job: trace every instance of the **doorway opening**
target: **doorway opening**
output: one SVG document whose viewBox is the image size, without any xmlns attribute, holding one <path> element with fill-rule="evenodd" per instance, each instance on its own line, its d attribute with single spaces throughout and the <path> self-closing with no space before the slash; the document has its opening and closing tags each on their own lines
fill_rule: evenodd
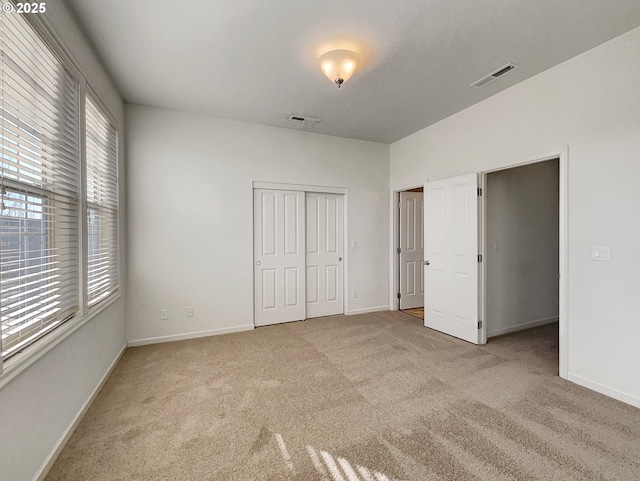
<svg viewBox="0 0 640 481">
<path fill-rule="evenodd" d="M 560 158 L 552 158 L 547 160 L 485 173 L 483 190 L 484 216 L 484 318 L 486 325 L 486 336 L 490 342 L 517 341 L 541 359 L 557 372 L 559 345 L 560 289 L 559 281 L 560 263 Z M 511 333 L 526 331 L 515 336 Z"/>
<path fill-rule="evenodd" d="M 424 187 L 418 187 L 398 192 L 398 220 L 396 234 L 397 269 L 396 274 L 398 289 L 397 297 L 398 309 L 418 319 L 424 320 L 424 229 L 423 225 L 424 213 Z"/>
<path fill-rule="evenodd" d="M 568 147 L 551 154 L 481 172 L 473 172 L 431 181 L 427 179 L 423 186 L 424 226 L 424 326 L 440 332 L 478 345 L 487 343 L 487 324 L 492 324 L 487 315 L 487 271 L 486 267 L 487 252 L 494 247 L 487 244 L 487 209 L 488 175 L 550 161 L 546 166 L 553 166 L 555 180 L 551 181 L 556 212 L 556 254 L 553 258 L 555 278 L 548 281 L 557 291 L 557 311 L 545 317 L 518 322 L 516 327 L 506 326 L 492 330 L 490 336 L 497 336 L 511 332 L 507 327 L 517 329 L 547 324 L 554 329 L 552 322 L 558 319 L 557 354 L 560 378 L 568 379 L 568 305 L 567 301 L 568 283 Z M 421 185 L 410 185 L 390 190 L 390 309 L 399 310 L 403 308 L 400 302 L 399 241 L 401 210 L 400 194 Z M 513 208 L 511 199 L 502 201 L 501 208 Z M 535 257 L 537 244 L 528 248 L 529 257 Z M 523 219 L 517 216 L 512 223 L 516 230 Z M 497 241 L 496 252 L 500 251 L 500 241 Z M 527 270 L 519 272 L 526 277 Z M 539 212 L 534 208 L 531 215 Z"/>
</svg>

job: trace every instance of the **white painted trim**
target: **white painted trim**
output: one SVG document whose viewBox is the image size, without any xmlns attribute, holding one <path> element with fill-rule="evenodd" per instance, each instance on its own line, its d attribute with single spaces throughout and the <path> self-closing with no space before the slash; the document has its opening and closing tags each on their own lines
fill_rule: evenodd
<svg viewBox="0 0 640 481">
<path fill-rule="evenodd" d="M 415 189 L 420 187 L 424 188 L 425 184 L 429 182 L 431 180 L 429 179 L 424 180 L 426 181 L 416 183 L 414 184 L 400 184 L 395 186 L 391 186 L 390 190 L 392 191 L 390 192 L 395 192 L 400 193 L 398 192 L 405 191 Z"/>
<path fill-rule="evenodd" d="M 487 343 L 488 333 L 487 310 L 486 305 L 486 289 L 487 275 L 486 262 L 487 258 L 486 239 L 487 234 L 486 221 L 486 210 L 487 174 L 481 173 L 479 177 L 479 186 L 482 190 L 482 195 L 479 200 L 478 217 L 478 225 L 480 230 L 478 242 L 479 242 L 479 250 L 482 256 L 483 262 L 480 263 L 479 270 L 478 298 L 479 314 L 479 320 L 482 321 L 482 327 L 478 333 L 478 342 L 481 346 Z"/>
<path fill-rule="evenodd" d="M 388 306 L 384 305 L 385 306 L 381 306 L 366 308 L 364 308 L 352 310 L 346 312 L 345 315 L 354 315 L 370 313 L 375 312 L 386 311 L 390 310 Z"/>
<path fill-rule="evenodd" d="M 559 318 L 560 322 L 559 327 L 559 376 L 568 380 L 569 368 L 569 313 L 568 306 L 569 284 L 569 242 L 568 237 L 569 213 L 568 209 L 569 201 L 568 180 L 569 158 L 569 148 L 567 145 L 560 153 L 559 157 L 560 161 L 559 184 L 560 182 L 559 229 Z"/>
<path fill-rule="evenodd" d="M 348 281 L 350 250 L 350 242 L 348 236 L 349 231 L 348 226 L 348 196 L 345 192 L 343 196 L 343 303 L 342 314 L 346 313 L 349 305 L 351 301 L 351 297 L 349 295 L 349 279 Z M 306 275 L 305 277 L 305 289 L 306 287 Z M 306 220 L 306 212 L 305 214 L 305 222 Z"/>
<path fill-rule="evenodd" d="M 339 187 L 334 187 L 311 185 L 280 183 L 252 181 L 253 189 L 289 190 L 292 191 L 300 191 L 318 193 L 341 194 L 347 194 L 347 188 Z"/>
<path fill-rule="evenodd" d="M 121 294 L 122 285 L 119 291 L 112 297 L 93 307 L 91 311 L 85 316 L 71 319 L 28 346 L 21 352 L 16 354 L 4 362 L 3 370 L 0 373 L 0 390 L 16 377 L 22 372 L 75 332 L 89 321 L 106 309 L 123 296 Z"/>
<path fill-rule="evenodd" d="M 397 276 L 399 263 L 397 253 L 397 246 L 398 242 L 396 235 L 399 228 L 399 218 L 397 206 L 399 202 L 399 191 L 390 190 L 390 233 L 389 244 L 390 248 L 389 267 L 389 302 L 388 309 L 394 311 L 399 309 L 399 304 L 397 301 L 397 294 L 399 288 L 399 284 Z"/>
<path fill-rule="evenodd" d="M 483 169 L 481 172 L 485 174 L 491 173 L 503 170 L 506 170 L 535 163 L 556 159 L 562 156 L 564 152 L 566 152 L 569 146 L 565 146 L 558 149 L 547 153 L 532 157 L 513 163 L 499 164 L 498 166 L 488 169 Z"/>
<path fill-rule="evenodd" d="M 569 322 L 568 315 L 568 279 L 569 275 L 568 260 L 569 251 L 568 230 L 569 215 L 568 210 L 568 181 L 569 145 L 559 150 L 522 161 L 488 170 L 482 171 L 482 175 L 486 180 L 486 174 L 531 164 L 555 159 L 559 159 L 559 376 L 568 380 L 569 366 L 568 368 L 569 352 L 568 329 Z M 483 305 L 486 305 L 486 290 L 483 286 Z M 483 211 L 483 224 L 487 222 Z M 485 257 L 487 252 L 482 252 Z M 482 316 L 487 314 L 483 311 Z M 482 226 L 485 231 L 486 226 Z"/>
<path fill-rule="evenodd" d="M 47 457 L 41 467 L 36 473 L 32 479 L 34 481 L 44 481 L 47 475 L 85 415 L 95 400 L 124 354 L 127 349 L 126 343 L 109 367 L 87 400 L 83 405 L 71 423 L 56 444 L 51 452 Z"/>
<path fill-rule="evenodd" d="M 164 336 L 128 341 L 128 347 L 134 347 L 152 344 L 163 343 L 168 342 L 185 340 L 218 335 L 240 332 L 252 330 L 256 327 L 252 324 L 243 325 L 226 328 L 221 328 L 203 331 L 194 332 L 182 334 Z"/>
<path fill-rule="evenodd" d="M 488 338 L 516 332 L 523 330 L 541 326 L 553 323 L 558 322 L 559 318 L 557 315 L 553 317 L 546 318 L 530 321 L 516 325 L 511 326 L 493 331 L 487 332 L 487 336 Z M 487 321 L 487 325 L 491 324 Z"/>
<path fill-rule="evenodd" d="M 626 393 L 583 377 L 569 372 L 567 378 L 568 380 L 586 388 L 597 392 L 638 408 L 640 408 L 640 398 Z"/>
<path fill-rule="evenodd" d="M 89 264 L 88 257 L 88 237 L 87 184 L 87 172 L 88 168 L 87 164 L 88 154 L 87 150 L 86 111 L 87 84 L 84 80 L 79 86 L 79 96 L 78 103 L 80 111 L 79 120 L 79 132 L 85 133 L 80 138 L 78 157 L 80 160 L 79 178 L 80 180 L 78 205 L 80 216 L 78 224 L 79 243 L 79 255 L 78 259 L 79 275 L 79 302 L 80 300 L 79 312 L 80 316 L 84 316 L 89 310 L 88 297 L 88 268 Z M 116 186 L 118 189 L 120 182 L 120 178 L 117 174 L 116 181 Z M 120 228 L 120 224 L 119 221 L 116 226 L 119 233 Z M 119 245 L 116 248 L 118 255 L 120 251 Z M 117 285 L 122 285 L 120 277 Z M 115 215 L 119 216 L 119 212 Z"/>
</svg>

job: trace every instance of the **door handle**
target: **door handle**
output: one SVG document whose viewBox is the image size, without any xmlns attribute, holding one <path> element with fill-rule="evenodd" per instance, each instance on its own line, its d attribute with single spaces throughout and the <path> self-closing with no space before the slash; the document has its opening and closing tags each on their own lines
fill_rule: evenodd
<svg viewBox="0 0 640 481">
<path fill-rule="evenodd" d="M 430 261 L 429 260 L 425 260 L 424 262 L 423 260 L 423 264 L 427 266 L 430 265 Z"/>
<path fill-rule="evenodd" d="M 340 258 L 337 260 L 342 261 L 342 257 L 338 257 Z"/>
<path fill-rule="evenodd" d="M 258 266 L 262 265 L 261 264 L 261 261 L 257 261 L 256 264 Z"/>
</svg>

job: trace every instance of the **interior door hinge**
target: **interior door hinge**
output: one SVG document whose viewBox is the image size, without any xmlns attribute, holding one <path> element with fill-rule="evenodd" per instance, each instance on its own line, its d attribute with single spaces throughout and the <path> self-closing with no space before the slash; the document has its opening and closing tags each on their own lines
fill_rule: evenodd
<svg viewBox="0 0 640 481">
<path fill-rule="evenodd" d="M 397 298 L 400 299 L 401 299 L 401 293 L 397 293 Z"/>
<path fill-rule="evenodd" d="M 477 194 L 478 196 L 482 196 L 483 195 L 482 190 L 482 188 L 478 187 L 477 190 Z"/>
<path fill-rule="evenodd" d="M 401 202 L 398 202 L 398 209 L 401 209 Z"/>
<path fill-rule="evenodd" d="M 478 329 L 481 329 L 482 327 L 482 322 L 480 319 L 477 324 L 478 325 Z"/>
<path fill-rule="evenodd" d="M 397 249 L 397 253 L 400 254 L 401 253 L 401 249 L 399 246 Z"/>
<path fill-rule="evenodd" d="M 481 263 L 483 259 L 482 258 L 482 254 L 478 254 L 478 262 Z"/>
</svg>

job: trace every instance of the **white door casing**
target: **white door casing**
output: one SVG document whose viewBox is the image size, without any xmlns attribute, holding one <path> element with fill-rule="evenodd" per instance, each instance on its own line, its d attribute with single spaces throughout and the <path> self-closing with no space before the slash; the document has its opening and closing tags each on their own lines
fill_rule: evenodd
<svg viewBox="0 0 640 481">
<path fill-rule="evenodd" d="M 301 320 L 305 319 L 305 192 L 290 191 L 254 189 L 254 253 L 255 285 L 254 289 L 255 325 L 260 326 Z"/>
<path fill-rule="evenodd" d="M 306 317 L 310 318 L 340 314 L 344 314 L 343 273 L 344 217 L 344 199 L 342 195 L 336 194 L 314 193 L 307 192 L 306 197 L 306 302 L 307 308 Z"/>
<path fill-rule="evenodd" d="M 425 265 L 425 326 L 473 343 L 479 344 L 478 315 L 478 256 L 479 252 L 478 231 L 478 175 L 473 173 L 437 181 L 429 182 L 424 185 L 425 219 Z"/>
<path fill-rule="evenodd" d="M 424 198 L 423 192 L 400 192 L 400 254 L 399 258 L 400 270 L 400 309 L 424 307 L 424 270 L 423 266 L 424 254 L 424 237 L 423 220 Z"/>
</svg>

